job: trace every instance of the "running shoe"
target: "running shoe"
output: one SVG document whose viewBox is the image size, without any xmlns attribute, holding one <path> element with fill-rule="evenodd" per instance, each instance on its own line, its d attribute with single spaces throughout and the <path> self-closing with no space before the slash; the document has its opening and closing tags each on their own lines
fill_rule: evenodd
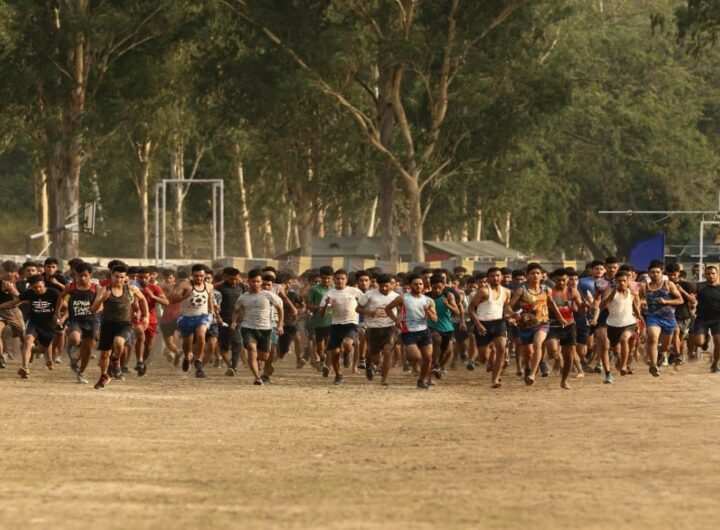
<svg viewBox="0 0 720 530">
<path fill-rule="evenodd" d="M 329 376 L 330 370 L 326 364 L 324 363 L 323 362 L 321 369 L 323 377 L 327 377 L 326 378 Z"/>
<path fill-rule="evenodd" d="M 226 376 L 231 377 L 235 376 L 236 375 L 236 371 L 234 368 L 230 367 L 226 370 L 225 374 Z"/>
<path fill-rule="evenodd" d="M 102 389 L 106 387 L 106 386 L 111 380 L 110 376 L 107 374 L 101 374 L 100 378 L 96 384 L 94 386 L 95 389 Z"/>
<path fill-rule="evenodd" d="M 259 378 L 254 380 L 253 385 L 258 386 L 263 386 L 263 381 Z"/>
<path fill-rule="evenodd" d="M 473 371 L 474 369 L 474 362 L 471 360 L 467 362 L 466 366 L 467 370 Z"/>
<path fill-rule="evenodd" d="M 0 369 L 4 369 L 6 367 L 6 363 L 4 355 L 0 355 Z"/>
<path fill-rule="evenodd" d="M 439 367 L 435 367 L 437 368 L 433 368 L 432 371 L 433 376 L 437 379 L 442 379 L 443 374 Z"/>
<path fill-rule="evenodd" d="M 601 374 L 602 373 L 602 369 L 599 364 L 594 367 L 593 372 L 597 374 Z"/>
<path fill-rule="evenodd" d="M 296 369 L 302 369 L 307 362 L 304 358 L 300 358 L 299 360 L 298 358 L 296 365 Z"/>
<path fill-rule="evenodd" d="M 147 363 L 144 361 L 140 363 L 139 362 L 137 367 L 136 368 L 138 377 L 144 377 L 147 372 Z"/>
<path fill-rule="evenodd" d="M 667 358 L 666 354 L 662 354 L 662 361 L 661 366 L 665 367 L 669 366 L 668 358 Z"/>
<path fill-rule="evenodd" d="M 184 357 L 182 363 L 182 371 L 184 372 L 188 372 L 190 368 L 190 361 L 186 358 L 188 357 Z"/>
<path fill-rule="evenodd" d="M 173 361 L 173 366 L 176 367 L 180 364 L 181 359 L 185 359 L 184 358 L 183 354 L 179 353 L 177 354 L 175 354 Z"/>
<path fill-rule="evenodd" d="M 71 370 L 73 373 L 77 373 L 79 369 L 79 365 L 77 361 L 71 358 L 71 361 L 69 365 Z"/>
<path fill-rule="evenodd" d="M 466 351 L 464 351 L 460 353 L 460 358 L 462 361 L 466 361 L 468 358 L 468 352 Z"/>
<path fill-rule="evenodd" d="M 347 369 L 350 368 L 351 362 L 349 352 L 344 351 L 342 355 L 343 357 L 343 367 Z"/>
<path fill-rule="evenodd" d="M 713 363 L 710 368 L 711 373 L 716 373 L 720 372 L 720 369 L 716 363 Z"/>
<path fill-rule="evenodd" d="M 649 367 L 649 371 L 654 377 L 658 377 L 660 376 L 660 372 L 657 366 L 658 365 L 652 365 L 650 366 Z"/>
<path fill-rule="evenodd" d="M 261 377 L 262 382 L 265 383 L 270 383 L 271 381 L 271 376 L 266 374 L 262 374 Z"/>
<path fill-rule="evenodd" d="M 19 374 L 21 378 L 26 379 L 30 378 L 29 377 L 29 369 L 26 367 L 22 367 L 18 370 L 18 374 Z"/>
<path fill-rule="evenodd" d="M 88 384 L 88 380 L 84 373 L 77 371 L 76 373 L 76 377 L 77 383 L 82 384 Z"/>
<path fill-rule="evenodd" d="M 207 378 L 207 375 L 203 368 L 199 368 L 201 369 L 196 369 L 195 376 L 197 378 Z"/>
<path fill-rule="evenodd" d="M 336 374 L 336 375 L 333 382 L 334 385 L 340 385 L 342 382 L 343 378 L 342 374 Z"/>
<path fill-rule="evenodd" d="M 367 380 L 372 381 L 374 376 L 374 371 L 372 365 L 372 363 L 368 363 L 365 367 L 365 373 Z"/>
<path fill-rule="evenodd" d="M 130 369 L 126 366 L 122 366 L 121 369 L 123 375 L 128 375 L 131 373 Z"/>
<path fill-rule="evenodd" d="M 548 364 L 544 361 L 541 361 L 539 365 L 540 372 L 542 377 L 548 377 L 549 373 L 549 368 Z"/>
<path fill-rule="evenodd" d="M 608 372 L 605 376 L 604 380 L 604 384 L 612 384 L 613 382 L 613 378 L 612 374 Z"/>
<path fill-rule="evenodd" d="M 55 356 L 53 359 L 53 363 L 56 364 L 61 364 L 62 360 L 60 356 Z"/>
<path fill-rule="evenodd" d="M 430 386 L 424 381 L 422 380 L 418 380 L 416 386 L 417 389 L 422 390 L 429 390 Z"/>
<path fill-rule="evenodd" d="M 221 360 L 219 357 L 215 359 L 213 365 L 214 368 L 219 368 L 221 364 Z"/>
<path fill-rule="evenodd" d="M 358 363 L 358 368 L 364 370 L 365 370 L 367 365 L 365 359 L 360 359 Z"/>
</svg>

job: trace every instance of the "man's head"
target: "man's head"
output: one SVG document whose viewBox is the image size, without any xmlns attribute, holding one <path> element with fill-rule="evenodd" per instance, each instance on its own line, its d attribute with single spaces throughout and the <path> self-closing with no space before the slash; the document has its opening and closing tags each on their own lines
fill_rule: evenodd
<svg viewBox="0 0 720 530">
<path fill-rule="evenodd" d="M 333 279 L 335 289 L 344 289 L 347 284 L 348 277 L 347 272 L 343 269 L 339 269 L 334 272 Z"/>
<path fill-rule="evenodd" d="M 262 289 L 263 275 L 261 269 L 252 269 L 248 274 L 248 286 L 249 292 L 254 293 L 258 293 Z"/>
<path fill-rule="evenodd" d="M 664 265 L 662 260 L 652 260 L 649 266 L 648 273 L 650 277 L 652 282 L 658 282 L 662 280 L 663 270 L 663 265 Z"/>
<path fill-rule="evenodd" d="M 74 265 L 73 270 L 75 275 L 75 279 L 76 283 L 82 287 L 87 287 L 90 285 L 92 276 L 93 268 L 91 264 L 83 262 L 79 262 Z"/>
<path fill-rule="evenodd" d="M 111 281 L 113 286 L 116 287 L 123 286 L 127 280 L 128 268 L 123 265 L 116 265 L 111 271 Z"/>
<path fill-rule="evenodd" d="M 223 281 L 227 283 L 230 287 L 237 287 L 240 281 L 240 272 L 237 268 L 233 267 L 227 267 L 223 269 Z"/>
<path fill-rule="evenodd" d="M 526 269 L 526 273 L 528 282 L 534 285 L 539 284 L 543 277 L 543 271 L 542 266 L 538 263 L 529 263 Z"/>
<path fill-rule="evenodd" d="M 568 276 L 569 278 L 568 270 L 564 268 L 558 268 L 551 273 L 551 278 L 555 283 L 556 288 L 560 290 L 564 290 L 568 284 Z"/>
<path fill-rule="evenodd" d="M 44 262 L 44 274 L 48 277 L 53 277 L 58 270 L 59 263 L 57 259 L 53 257 L 47 257 Z"/>
<path fill-rule="evenodd" d="M 409 274 L 405 280 L 410 290 L 413 294 L 417 295 L 422 293 L 424 289 L 424 283 L 423 276 L 418 274 Z"/>
<path fill-rule="evenodd" d="M 432 295 L 436 297 L 442 294 L 445 288 L 446 282 L 442 275 L 437 274 L 430 277 L 430 286 Z"/>
<path fill-rule="evenodd" d="M 46 288 L 44 276 L 40 274 L 36 274 L 29 277 L 28 280 L 29 288 L 37 294 L 42 294 L 46 292 Z"/>
<path fill-rule="evenodd" d="M 629 284 L 629 274 L 625 271 L 618 271 L 615 275 L 615 282 L 617 291 L 622 292 L 627 291 Z"/>
<path fill-rule="evenodd" d="M 620 261 L 617 257 L 613 256 L 607 256 L 604 263 L 605 267 L 605 275 L 609 278 L 613 278 L 619 270 L 620 265 Z"/>
<path fill-rule="evenodd" d="M 22 266 L 22 273 L 24 277 L 28 279 L 32 276 L 38 274 L 38 268 L 36 263 L 32 261 L 26 261 Z"/>
<path fill-rule="evenodd" d="M 497 288 L 501 284 L 502 278 L 502 272 L 500 268 L 496 267 L 490 267 L 487 271 L 486 276 L 488 285 L 492 288 Z"/>
<path fill-rule="evenodd" d="M 713 265 L 709 265 L 705 268 L 704 275 L 706 280 L 709 284 L 713 285 L 718 283 L 718 268 Z"/>
<path fill-rule="evenodd" d="M 387 274 L 379 274 L 376 279 L 378 291 L 383 295 L 387 295 L 393 288 L 393 280 L 391 276 Z"/>
<path fill-rule="evenodd" d="M 206 274 L 206 270 L 205 265 L 201 264 L 194 264 L 191 269 L 192 283 L 195 285 L 200 285 L 204 283 Z"/>
<path fill-rule="evenodd" d="M 681 277 L 681 268 L 679 263 L 670 263 L 665 266 L 665 271 L 670 281 L 676 283 L 680 281 Z"/>
<path fill-rule="evenodd" d="M 137 274 L 136 278 L 139 285 L 144 288 L 150 284 L 150 273 L 146 267 L 138 267 Z"/>
<path fill-rule="evenodd" d="M 269 291 L 273 290 L 275 282 L 275 274 L 268 272 L 264 272 L 262 278 L 262 289 Z"/>
<path fill-rule="evenodd" d="M 333 280 L 334 272 L 331 266 L 324 266 L 319 269 L 320 285 L 324 288 L 329 288 Z"/>
<path fill-rule="evenodd" d="M 356 272 L 355 276 L 356 284 L 357 288 L 364 292 L 367 291 L 370 285 L 370 275 L 366 271 L 362 270 Z"/>
<path fill-rule="evenodd" d="M 590 267 L 591 273 L 593 278 L 597 279 L 601 278 L 604 274 L 606 269 L 605 268 L 605 263 L 601 260 L 594 260 L 590 263 Z"/>
</svg>

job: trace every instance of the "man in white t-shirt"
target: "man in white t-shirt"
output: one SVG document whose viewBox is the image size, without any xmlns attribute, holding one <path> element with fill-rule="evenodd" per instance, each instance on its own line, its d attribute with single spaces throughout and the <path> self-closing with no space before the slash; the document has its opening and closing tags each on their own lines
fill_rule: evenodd
<svg viewBox="0 0 720 530">
<path fill-rule="evenodd" d="M 262 289 L 262 273 L 259 269 L 248 272 L 248 285 L 249 291 L 240 296 L 236 302 L 232 317 L 231 330 L 235 330 L 239 321 L 241 325 L 241 332 L 243 343 L 248 355 L 248 365 L 255 379 L 254 384 L 260 386 L 264 384 L 259 372 L 258 361 L 267 361 L 271 347 L 271 336 L 273 328 L 273 307 L 277 315 L 276 331 L 278 335 L 282 335 L 284 331 L 284 316 L 282 299 L 276 294 L 270 291 Z"/>
<path fill-rule="evenodd" d="M 386 313 L 384 308 L 400 295 L 392 290 L 393 285 L 392 278 L 386 274 L 382 274 L 377 277 L 377 289 L 372 289 L 364 293 L 360 298 L 358 302 L 357 312 L 365 316 L 365 322 L 367 327 L 366 336 L 368 344 L 369 359 L 365 368 L 367 380 L 373 380 L 376 366 L 380 365 L 380 356 L 382 352 L 381 386 L 388 386 L 388 376 L 392 363 L 392 358 L 397 329 L 393 320 Z"/>
<path fill-rule="evenodd" d="M 333 274 L 334 288 L 330 289 L 323 297 L 320 304 L 320 314 L 324 316 L 328 307 L 332 307 L 332 318 L 327 348 L 331 358 L 331 364 L 335 373 L 334 384 L 339 385 L 343 379 L 340 370 L 340 352 L 342 348 L 343 359 L 349 360 L 354 348 L 354 344 L 357 339 L 357 332 L 359 316 L 356 310 L 358 300 L 363 293 L 355 287 L 347 287 L 347 274 L 345 270 L 339 269 Z M 323 376 L 327 377 L 329 373 L 329 368 L 326 364 L 323 368 Z"/>
</svg>

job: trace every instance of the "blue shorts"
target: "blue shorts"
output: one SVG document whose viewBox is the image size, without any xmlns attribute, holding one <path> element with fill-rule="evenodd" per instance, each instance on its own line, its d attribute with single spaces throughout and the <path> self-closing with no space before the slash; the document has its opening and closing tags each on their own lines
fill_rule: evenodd
<svg viewBox="0 0 720 530">
<path fill-rule="evenodd" d="M 547 334 L 549 331 L 549 324 L 542 324 L 540 325 L 526 329 L 518 328 L 518 334 L 522 345 L 529 345 L 533 344 L 535 335 L 538 331 L 543 331 Z"/>
<path fill-rule="evenodd" d="M 193 335 L 198 327 L 203 326 L 207 328 L 212 324 L 212 318 L 210 314 L 201 314 L 203 315 L 191 316 L 181 316 L 177 322 L 179 332 L 183 338 Z"/>
<path fill-rule="evenodd" d="M 677 323 L 674 317 L 670 318 L 666 317 L 660 317 L 652 315 L 647 315 L 645 319 L 646 324 L 647 328 L 653 327 L 657 327 L 661 328 L 661 333 L 664 335 L 672 335 L 677 327 Z"/>
</svg>

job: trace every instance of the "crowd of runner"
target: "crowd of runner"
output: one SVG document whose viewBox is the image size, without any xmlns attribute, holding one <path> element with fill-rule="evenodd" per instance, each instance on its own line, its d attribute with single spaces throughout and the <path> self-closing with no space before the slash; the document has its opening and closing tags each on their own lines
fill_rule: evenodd
<svg viewBox="0 0 720 530">
<path fill-rule="evenodd" d="M 78 383 L 88 383 L 87 372 L 92 358 L 98 360 L 99 378 L 94 387 L 99 390 L 133 372 L 144 378 L 158 333 L 162 338 L 165 359 L 198 378 L 207 378 L 206 367 L 225 368 L 225 376 L 235 376 L 241 368 L 249 371 L 256 386 L 271 383 L 275 361 L 293 353 L 298 370 L 309 365 L 337 385 L 343 384 L 343 371 L 364 372 L 366 378 L 387 386 L 392 368 L 415 376 L 417 389 L 427 390 L 460 366 L 472 371 L 485 366 L 492 388 L 500 388 L 514 358 L 515 374 L 529 384 L 558 371 L 561 387 L 569 390 L 569 378 L 599 373 L 605 384 L 613 384 L 613 373 L 629 377 L 636 366 L 646 366 L 651 376 L 660 377 L 662 367 L 681 365 L 712 345 L 711 372 L 717 373 L 720 360 L 720 279 L 715 265 L 704 268 L 704 281 L 698 282 L 696 269 L 689 278 L 679 265 L 652 261 L 647 271 L 637 271 L 613 257 L 588 263 L 584 271 L 562 268 L 548 272 L 535 262 L 520 270 L 492 267 L 485 271 L 418 269 L 412 273 L 386 274 L 377 269 L 350 272 L 324 267 L 298 275 L 268 267 L 243 273 L 232 266 L 216 272 L 201 263 L 179 270 L 128 266 L 116 259 L 100 270 L 78 259 L 69 261 L 67 273 L 60 271 L 55 258 L 21 264 L 2 262 L 0 298 L 0 336 L 7 327 L 22 343 L 18 359 L 0 340 L 0 370 L 17 361 L 19 377 L 30 378 L 32 361 L 54 371 L 66 356 Z"/>
</svg>

